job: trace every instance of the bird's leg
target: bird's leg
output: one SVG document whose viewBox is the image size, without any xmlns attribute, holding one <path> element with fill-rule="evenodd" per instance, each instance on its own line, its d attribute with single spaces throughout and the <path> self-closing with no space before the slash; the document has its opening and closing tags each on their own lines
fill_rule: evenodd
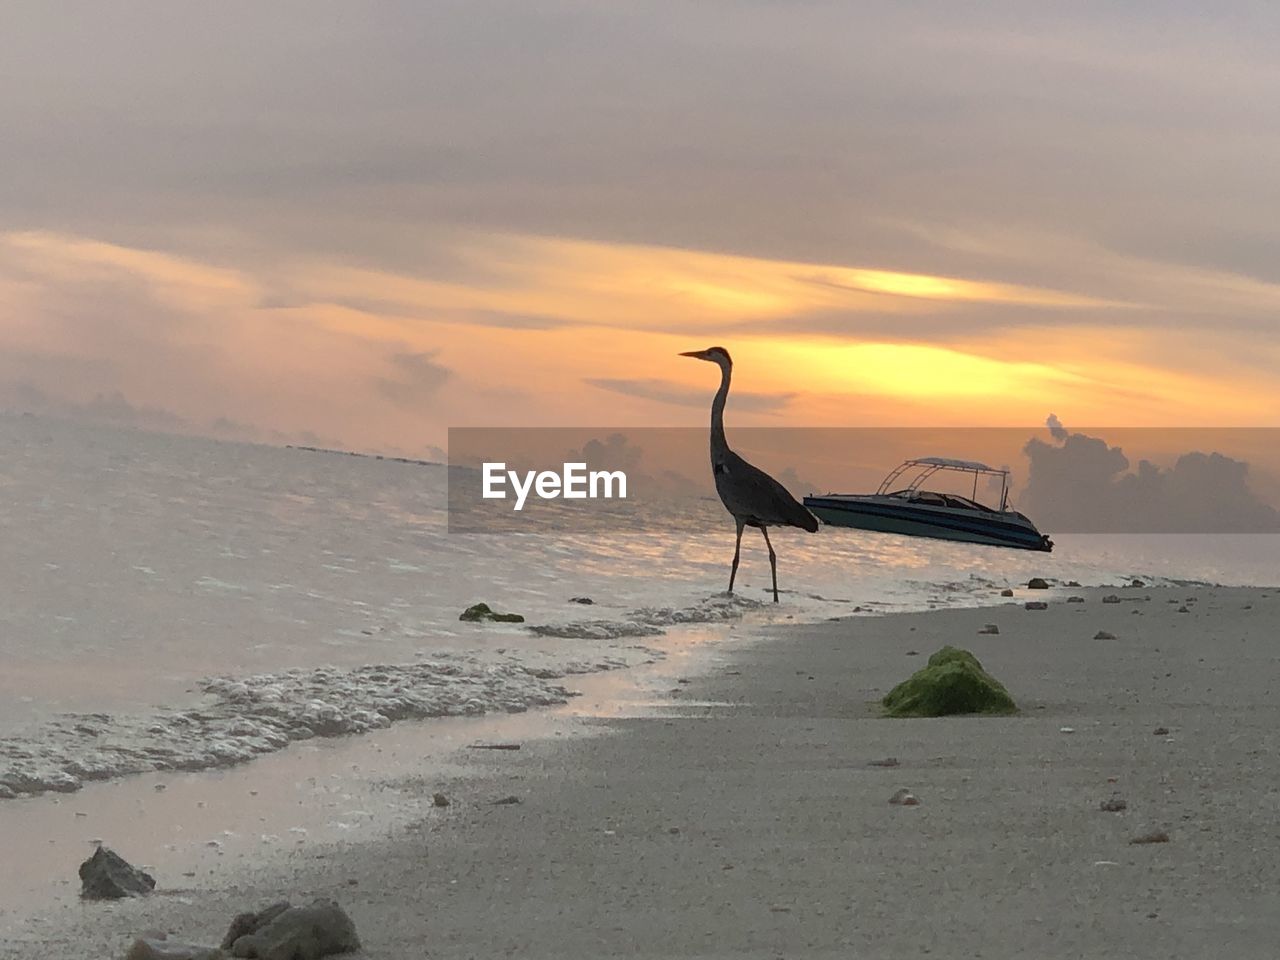
<svg viewBox="0 0 1280 960">
<path fill-rule="evenodd" d="M 775 603 L 779 602 L 776 571 L 776 555 L 768 536 L 767 527 L 761 526 L 762 532 L 767 545 L 771 569 L 773 598 Z"/>
<path fill-rule="evenodd" d="M 731 595 L 740 559 L 740 551 L 741 539 L 744 529 L 744 525 L 740 520 L 737 525 L 735 552 L 731 568 L 731 574 L 728 591 Z"/>
</svg>

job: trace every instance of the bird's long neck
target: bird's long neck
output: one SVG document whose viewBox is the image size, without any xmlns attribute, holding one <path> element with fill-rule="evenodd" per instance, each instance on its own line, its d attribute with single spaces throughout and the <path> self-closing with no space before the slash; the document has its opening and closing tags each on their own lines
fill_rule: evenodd
<svg viewBox="0 0 1280 960">
<path fill-rule="evenodd" d="M 712 403 L 711 414 L 710 444 L 713 461 L 718 455 L 728 451 L 728 447 L 724 429 L 723 415 L 731 380 L 731 367 L 727 365 L 721 365 L 722 381 Z"/>
</svg>

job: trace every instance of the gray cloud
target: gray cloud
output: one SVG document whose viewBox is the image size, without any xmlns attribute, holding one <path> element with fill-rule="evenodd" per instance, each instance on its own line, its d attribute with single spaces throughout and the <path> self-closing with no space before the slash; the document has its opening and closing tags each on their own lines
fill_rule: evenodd
<svg viewBox="0 0 1280 960">
<path fill-rule="evenodd" d="M 984 256 L 922 241 L 899 225 L 978 223 L 1031 227 L 1068 222 L 1081 235 L 1122 251 L 1280 278 L 1277 242 L 1266 217 L 1277 188 L 1270 169 L 1280 81 L 1272 67 L 1275 14 L 1258 5 L 1207 21 L 1192 7 L 1032 9 L 1008 0 L 973 8 L 952 5 L 746 4 L 714 0 L 678 9 L 556 0 L 534 6 L 474 0 L 427 4 L 389 3 L 354 18 L 333 4 L 284 2 L 252 9 L 214 4 L 176 19 L 83 5 L 73 31 L 56 9 L 33 6 L 8 16 L 0 52 L 16 80 L 0 96 L 8 159 L 0 200 L 22 222 L 144 232 L 197 223 L 241 224 L 286 244 L 410 262 L 423 247 L 423 237 L 457 223 L 600 238 L 642 240 L 765 255 L 959 273 L 991 265 Z M 1050 263 L 1011 268 L 1015 279 L 1036 282 Z"/>
<path fill-rule="evenodd" d="M 58 417 L 163 431 L 184 431 L 192 428 L 189 422 L 171 411 L 158 407 L 132 404 L 121 392 L 98 393 L 90 401 L 78 403 L 53 396 L 30 382 L 0 383 L 0 404 L 14 411 L 36 413 Z"/>
<path fill-rule="evenodd" d="M 434 353 L 400 352 L 389 358 L 393 369 L 393 375 L 376 379 L 375 384 L 380 393 L 397 404 L 410 407 L 420 406 L 430 401 L 452 375 L 450 370 L 433 359 Z"/>
<path fill-rule="evenodd" d="M 262 431 L 252 424 L 220 415 L 209 424 L 210 431 L 216 436 L 227 439 L 245 441 L 259 441 L 262 437 Z"/>
<path fill-rule="evenodd" d="M 583 382 L 601 389 L 625 395 L 686 407 L 709 408 L 712 392 L 705 389 L 692 388 L 670 381 L 658 379 L 587 378 Z M 734 391 L 730 401 L 731 405 L 740 410 L 770 414 L 779 412 L 796 397 L 795 393 L 766 393 Z"/>
<path fill-rule="evenodd" d="M 329 302 L 374 315 L 389 313 L 398 316 L 409 316 L 436 322 L 460 323 L 478 326 L 530 330 L 552 329 L 569 325 L 570 321 L 555 317 L 530 313 L 520 313 L 495 310 L 468 310 L 424 311 L 419 307 L 395 301 L 348 297 L 338 297 Z"/>
<path fill-rule="evenodd" d="M 1248 484 L 1249 463 L 1215 452 L 1190 451 L 1178 456 L 1171 467 L 1163 468 L 1143 458 L 1133 467 L 1121 447 L 1108 444 L 1103 438 L 1068 431 L 1051 415 L 1049 426 L 1055 442 L 1032 438 L 1023 449 L 1030 461 L 1028 484 L 1020 499 L 1041 529 L 1060 532 L 1153 533 L 1251 533 L 1280 531 L 1280 512 L 1260 499 Z"/>
</svg>

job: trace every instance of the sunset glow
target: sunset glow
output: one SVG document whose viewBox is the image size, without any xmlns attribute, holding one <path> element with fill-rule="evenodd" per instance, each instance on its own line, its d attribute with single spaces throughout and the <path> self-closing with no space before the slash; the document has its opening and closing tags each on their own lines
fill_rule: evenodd
<svg viewBox="0 0 1280 960">
<path fill-rule="evenodd" d="M 162 84 L 133 57 L 25 63 L 25 92 L 0 101 L 13 155 L 5 185 L 9 215 L 0 222 L 0 407 L 280 443 L 304 437 L 362 449 L 417 451 L 441 447 L 451 424 L 701 424 L 715 379 L 675 354 L 719 343 L 736 357 L 734 425 L 1037 424 L 1051 411 L 1070 421 L 1120 425 L 1271 424 L 1280 401 L 1275 379 L 1280 281 L 1270 243 L 1274 177 L 1251 105 L 1275 101 L 1272 64 L 1239 51 L 1234 80 L 1221 76 L 1195 22 L 1166 23 L 1171 54 L 1149 51 L 1137 66 L 1122 28 L 1082 13 L 1015 39 L 998 17 L 986 29 L 945 9 L 928 22 L 888 11 L 858 17 L 837 7 L 806 13 L 827 22 L 803 53 L 783 42 L 794 13 L 764 5 L 727 16 L 688 16 L 679 39 L 638 11 L 563 9 L 554 58 L 503 43 L 505 28 L 544 38 L 544 13 L 490 19 L 461 5 L 423 35 L 410 13 L 327 28 L 276 56 L 270 37 L 299 39 L 296 22 L 267 16 L 262 41 L 233 66 L 195 35 L 161 22 L 134 25 L 151 58 L 172 67 Z M 474 53 L 442 40 L 456 29 L 506 51 L 491 88 L 456 83 L 475 69 Z M 560 27 L 588 20 L 612 40 L 580 49 Z M 370 68 L 338 82 L 333 58 L 360 57 Z M 402 29 L 422 48 L 407 58 L 395 43 Z M 261 101 L 250 125 L 242 79 Z M 622 36 L 642 56 L 619 57 Z"/>
<path fill-rule="evenodd" d="M 88 351 L 118 352 L 119 370 L 136 366 L 126 326 L 116 338 L 67 325 L 67 310 L 92 310 L 104 290 L 126 296 L 133 315 L 170 315 L 168 340 L 192 356 L 191 377 L 139 370 L 128 396 L 133 403 L 197 422 L 211 410 L 230 423 L 255 423 L 262 409 L 273 410 L 275 430 L 311 430 L 311 417 L 322 416 L 335 441 L 399 447 L 414 435 L 437 443 L 449 423 L 573 423 L 585 414 L 595 423 L 678 423 L 698 420 L 713 384 L 673 356 L 681 350 L 721 341 L 738 358 L 738 383 L 763 398 L 734 415 L 737 422 L 823 424 L 1025 423 L 1041 408 L 1076 412 L 1077 418 L 1175 424 L 1201 418 L 1246 423 L 1258 421 L 1257 392 L 1273 390 L 1261 377 L 1217 386 L 1198 368 L 1194 341 L 1141 326 L 1107 327 L 1148 308 L 1069 291 L 669 248 L 511 235 L 463 234 L 450 253 L 466 281 L 432 273 L 390 272 L 298 258 L 269 273 L 250 263 L 216 263 L 82 237 L 44 232 L 0 236 L 0 294 L 16 316 L 4 328 L 10 348 L 88 356 Z M 986 304 L 993 308 L 1050 308 L 1071 324 L 1011 328 L 994 339 L 969 311 Z M 84 405 L 113 386 L 103 381 L 37 386 Z M 556 382 L 555 395 L 533 392 L 539 382 Z M 234 395 L 221 392 L 231 381 L 242 384 Z"/>
</svg>

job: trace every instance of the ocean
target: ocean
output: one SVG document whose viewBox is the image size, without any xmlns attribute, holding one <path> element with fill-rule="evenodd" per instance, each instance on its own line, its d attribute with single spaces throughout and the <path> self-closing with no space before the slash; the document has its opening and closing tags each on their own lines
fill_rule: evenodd
<svg viewBox="0 0 1280 960">
<path fill-rule="evenodd" d="M 683 633 L 696 640 L 726 626 L 1003 602 L 998 593 L 1036 576 L 1088 585 L 1173 582 L 1272 585 L 1280 580 L 1280 535 L 1061 535 L 1051 555 L 828 528 L 774 532 L 784 602 L 768 604 L 769 567 L 762 539 L 746 532 L 737 594 L 725 596 L 734 525 L 715 505 L 654 529 L 581 534 L 449 534 L 444 466 L 311 450 L 244 444 L 15 415 L 0 419 L 0 797 L 77 790 L 86 782 L 145 772 L 230 766 L 305 739 L 375 730 L 397 720 L 517 712 L 568 701 L 575 677 L 633 666 L 664 656 L 655 638 Z M 480 602 L 525 616 L 526 624 L 470 624 L 457 620 L 464 607 Z"/>
</svg>

